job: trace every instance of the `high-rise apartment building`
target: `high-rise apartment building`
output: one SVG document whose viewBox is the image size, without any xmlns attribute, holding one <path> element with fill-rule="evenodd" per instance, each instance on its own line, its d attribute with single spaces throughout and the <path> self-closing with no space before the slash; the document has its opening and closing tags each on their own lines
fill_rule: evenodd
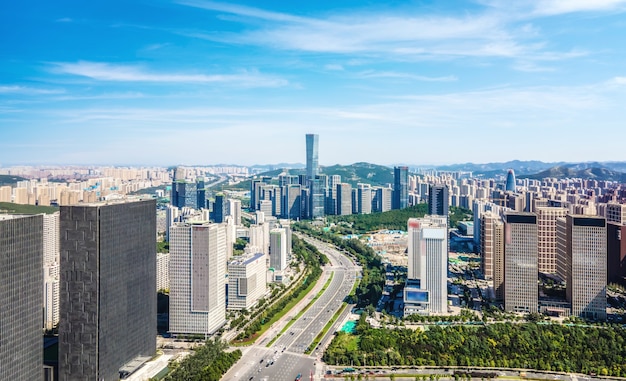
<svg viewBox="0 0 626 381">
<path fill-rule="evenodd" d="M 134 360 L 147 360 L 155 353 L 156 347 L 156 211 L 156 200 L 146 200 L 91 204 L 61 207 L 60 224 L 61 269 L 60 277 L 59 380 L 118 380 L 120 376 L 133 370 L 124 367 Z"/>
<path fill-rule="evenodd" d="M 175 334 L 211 334 L 218 330 L 226 321 L 225 314 L 226 307 L 225 284 L 226 259 L 227 255 L 226 240 L 226 226 L 222 224 L 200 223 L 181 223 L 171 227 L 170 256 L 170 322 L 169 331 Z"/>
<path fill-rule="evenodd" d="M 564 278 L 566 283 L 566 300 L 571 303 L 571 311 L 572 315 L 598 320 L 606 320 L 607 252 L 607 230 L 605 218 L 579 215 L 570 215 L 557 219 L 558 239 L 557 249 L 560 263 L 563 267 Z"/>
<path fill-rule="evenodd" d="M 544 273 L 556 274 L 556 263 L 557 259 L 556 248 L 557 244 L 556 231 L 556 222 L 557 218 L 564 218 L 568 213 L 568 209 L 560 207 L 538 207 L 534 209 L 537 216 L 538 234 L 538 271 Z"/>
<path fill-rule="evenodd" d="M 170 253 L 158 253 L 157 256 L 156 263 L 157 267 L 156 272 L 156 291 L 169 290 L 170 288 L 169 273 Z"/>
<path fill-rule="evenodd" d="M 408 167 L 404 166 L 394 167 L 394 183 L 393 192 L 392 209 L 403 209 L 408 207 Z"/>
<path fill-rule="evenodd" d="M 429 189 L 428 198 L 428 214 L 433 215 L 448 217 L 449 209 L 449 191 L 447 185 L 430 185 Z"/>
<path fill-rule="evenodd" d="M 448 269 L 447 252 L 448 245 L 447 240 L 447 221 L 445 217 L 428 216 L 420 219 L 410 218 L 407 223 L 408 227 L 408 268 L 407 283 L 404 291 L 405 315 L 417 313 L 447 313 L 447 273 Z"/>
<path fill-rule="evenodd" d="M 59 224 L 60 212 L 54 212 L 56 213 L 43 215 L 43 272 L 44 290 L 43 294 L 44 318 L 43 325 L 44 329 L 51 330 L 59 323 L 59 270 L 60 272 L 59 264 L 60 260 L 59 255 L 60 246 L 59 245 Z"/>
<path fill-rule="evenodd" d="M 263 253 L 257 253 L 232 260 L 228 265 L 228 310 L 237 310 L 248 309 L 256 304 L 260 298 L 264 295 L 267 289 L 266 274 L 267 270 L 265 256 Z"/>
<path fill-rule="evenodd" d="M 234 225 L 238 226 L 241 225 L 242 208 L 241 207 L 241 200 L 235 199 L 228 199 L 228 215 L 233 217 L 233 221 Z"/>
<path fill-rule="evenodd" d="M 480 221 L 482 225 L 480 230 L 482 235 L 481 240 L 481 253 L 482 257 L 481 264 L 483 274 L 486 280 L 494 280 L 494 289 L 497 295 L 502 285 L 504 274 L 504 257 L 503 253 L 504 249 L 504 226 L 501 218 L 498 214 L 490 212 L 485 212 L 482 216 Z"/>
<path fill-rule="evenodd" d="M 607 222 L 614 222 L 622 224 L 626 224 L 626 204 L 620 204 L 611 202 L 606 205 L 606 218 Z"/>
<path fill-rule="evenodd" d="M 531 313 L 538 311 L 538 275 L 537 264 L 538 260 L 537 235 L 537 215 L 530 213 L 517 213 L 509 212 L 504 215 L 505 226 L 504 241 L 504 304 L 505 310 L 510 312 Z"/>
<path fill-rule="evenodd" d="M 30 216 L 16 216 L 0 215 L 0 279 L 2 279 L 2 287 L 0 294 L 0 380 L 22 381 L 43 380 L 42 331 L 41 311 L 42 303 L 43 231 L 43 219 L 42 215 Z"/>
</svg>

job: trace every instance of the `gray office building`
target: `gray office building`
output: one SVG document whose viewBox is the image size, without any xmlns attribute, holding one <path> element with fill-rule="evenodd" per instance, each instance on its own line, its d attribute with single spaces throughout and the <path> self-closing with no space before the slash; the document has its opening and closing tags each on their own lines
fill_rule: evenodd
<svg viewBox="0 0 626 381">
<path fill-rule="evenodd" d="M 447 185 L 432 185 L 429 187 L 428 202 L 428 214 L 433 215 L 443 216 L 447 218 L 449 210 L 449 191 Z"/>
<path fill-rule="evenodd" d="M 0 293 L 0 380 L 22 381 L 43 380 L 42 321 L 43 277 L 43 215 L 29 216 L 0 216 L 0 278 L 2 282 Z"/>
<path fill-rule="evenodd" d="M 60 309 L 61 313 L 59 331 L 59 380 L 117 380 L 127 372 L 131 372 L 156 352 L 156 239 L 156 200 L 138 200 L 68 206 L 61 207 L 60 228 Z"/>
</svg>

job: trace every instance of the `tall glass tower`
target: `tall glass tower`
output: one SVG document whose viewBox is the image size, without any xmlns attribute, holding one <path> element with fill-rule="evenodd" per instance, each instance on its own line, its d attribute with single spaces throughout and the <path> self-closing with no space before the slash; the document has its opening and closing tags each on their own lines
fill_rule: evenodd
<svg viewBox="0 0 626 381">
<path fill-rule="evenodd" d="M 513 169 L 509 169 L 507 175 L 505 187 L 505 191 L 515 192 L 516 188 L 516 180 L 515 175 Z"/>
<path fill-rule="evenodd" d="M 325 188 L 322 183 L 322 179 L 319 178 L 319 162 L 318 149 L 319 135 L 315 134 L 306 134 L 306 173 L 309 190 L 309 202 L 308 217 L 313 218 L 324 217 L 324 204 Z"/>
<path fill-rule="evenodd" d="M 408 207 L 408 167 L 404 166 L 399 167 L 394 167 L 394 185 L 393 190 L 392 209 L 403 209 Z"/>
<path fill-rule="evenodd" d="M 319 135 L 315 134 L 306 134 L 306 174 L 308 180 L 315 179 L 315 176 L 319 174 L 319 156 L 318 151 Z"/>
</svg>

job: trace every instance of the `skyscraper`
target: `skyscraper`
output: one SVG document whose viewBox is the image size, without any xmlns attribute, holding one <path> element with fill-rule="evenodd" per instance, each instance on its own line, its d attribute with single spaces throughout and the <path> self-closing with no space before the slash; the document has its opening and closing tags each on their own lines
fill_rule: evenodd
<svg viewBox="0 0 626 381">
<path fill-rule="evenodd" d="M 614 222 L 607 222 L 607 283 L 624 283 L 626 280 L 626 225 L 619 224 Z"/>
<path fill-rule="evenodd" d="M 227 250 L 226 245 L 226 228 L 224 224 L 194 223 L 181 223 L 171 227 L 170 256 L 170 332 L 177 334 L 211 334 L 221 327 L 225 322 L 226 299 L 225 292 L 225 277 Z"/>
<path fill-rule="evenodd" d="M 307 179 L 310 180 L 314 179 L 319 173 L 319 158 L 318 153 L 319 135 L 315 134 L 306 134 L 306 171 Z"/>
<path fill-rule="evenodd" d="M 513 169 L 509 169 L 507 175 L 505 186 L 505 191 L 514 192 L 516 191 L 516 180 L 515 175 Z"/>
<path fill-rule="evenodd" d="M 133 360 L 148 360 L 156 351 L 156 211 L 156 200 L 148 200 L 90 204 L 61 207 L 60 227 L 61 247 L 59 353 L 59 380 L 118 380 L 121 374 L 129 370 L 123 367 Z"/>
<path fill-rule="evenodd" d="M 270 260 L 270 267 L 278 271 L 286 270 L 287 266 L 287 231 L 283 228 L 275 228 L 270 231 L 270 244 L 269 248 Z"/>
<path fill-rule="evenodd" d="M 44 322 L 43 327 L 48 330 L 52 329 L 59 323 L 59 260 L 59 252 L 60 248 L 59 243 L 59 212 L 54 212 L 56 213 L 43 215 L 43 241 L 44 259 L 43 263 L 44 283 Z"/>
<path fill-rule="evenodd" d="M 338 183 L 337 186 L 337 210 L 336 215 L 348 215 L 352 214 L 352 188 L 350 184 L 346 183 Z"/>
<path fill-rule="evenodd" d="M 447 246 L 447 222 L 446 218 L 431 216 L 419 219 L 413 218 L 408 219 L 408 268 L 407 283 L 404 291 L 405 315 L 428 312 L 433 313 L 447 313 Z"/>
<path fill-rule="evenodd" d="M 557 223 L 558 251 L 559 261 L 564 267 L 564 271 L 566 286 L 566 300 L 571 303 L 572 315 L 598 320 L 606 320 L 607 250 L 606 218 L 577 215 L 569 215 L 564 218 L 558 218 Z"/>
<path fill-rule="evenodd" d="M 43 231 L 43 219 L 41 215 L 31 216 L 10 216 L 0 215 L 0 277 L 2 284 L 0 291 L 0 380 L 25 381 L 43 379 L 42 333 L 42 303 Z"/>
<path fill-rule="evenodd" d="M 319 156 L 318 152 L 319 136 L 316 134 L 306 134 L 306 175 L 307 185 L 309 189 L 309 196 L 308 200 L 307 216 L 312 219 L 324 216 L 325 200 L 325 185 L 319 177 Z"/>
<path fill-rule="evenodd" d="M 212 218 L 215 223 L 220 223 L 224 222 L 224 219 L 226 215 L 226 202 L 227 202 L 223 193 L 219 193 L 215 196 L 215 200 L 213 204 Z"/>
<path fill-rule="evenodd" d="M 537 215 L 530 213 L 507 213 L 503 216 L 505 221 L 504 266 L 504 302 L 505 310 L 510 312 L 531 313 L 538 311 L 538 275 L 537 264 L 538 260 L 537 233 Z"/>
<path fill-rule="evenodd" d="M 357 186 L 357 190 L 358 196 L 357 194 L 358 208 L 358 214 L 371 214 L 372 210 L 372 192 L 371 185 L 367 184 L 359 183 Z"/>
<path fill-rule="evenodd" d="M 428 214 L 433 215 L 442 216 L 447 218 L 449 210 L 449 191 L 447 185 L 429 185 L 428 204 Z"/>
<path fill-rule="evenodd" d="M 408 167 L 404 166 L 399 167 L 394 167 L 394 183 L 393 192 L 392 209 L 405 209 L 408 205 Z"/>
<path fill-rule="evenodd" d="M 556 248 L 557 244 L 556 231 L 556 222 L 557 218 L 561 218 L 566 216 L 568 212 L 568 208 L 552 207 L 538 207 L 534 209 L 537 215 L 538 227 L 538 271 L 544 273 L 556 274 L 556 265 L 557 259 Z"/>
</svg>

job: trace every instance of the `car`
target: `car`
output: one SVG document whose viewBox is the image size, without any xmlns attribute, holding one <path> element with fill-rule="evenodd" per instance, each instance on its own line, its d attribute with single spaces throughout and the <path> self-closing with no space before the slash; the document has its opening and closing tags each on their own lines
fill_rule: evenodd
<svg viewBox="0 0 626 381">
<path fill-rule="evenodd" d="M 260 363 L 263 363 L 264 359 L 262 359 L 258 362 Z"/>
</svg>

